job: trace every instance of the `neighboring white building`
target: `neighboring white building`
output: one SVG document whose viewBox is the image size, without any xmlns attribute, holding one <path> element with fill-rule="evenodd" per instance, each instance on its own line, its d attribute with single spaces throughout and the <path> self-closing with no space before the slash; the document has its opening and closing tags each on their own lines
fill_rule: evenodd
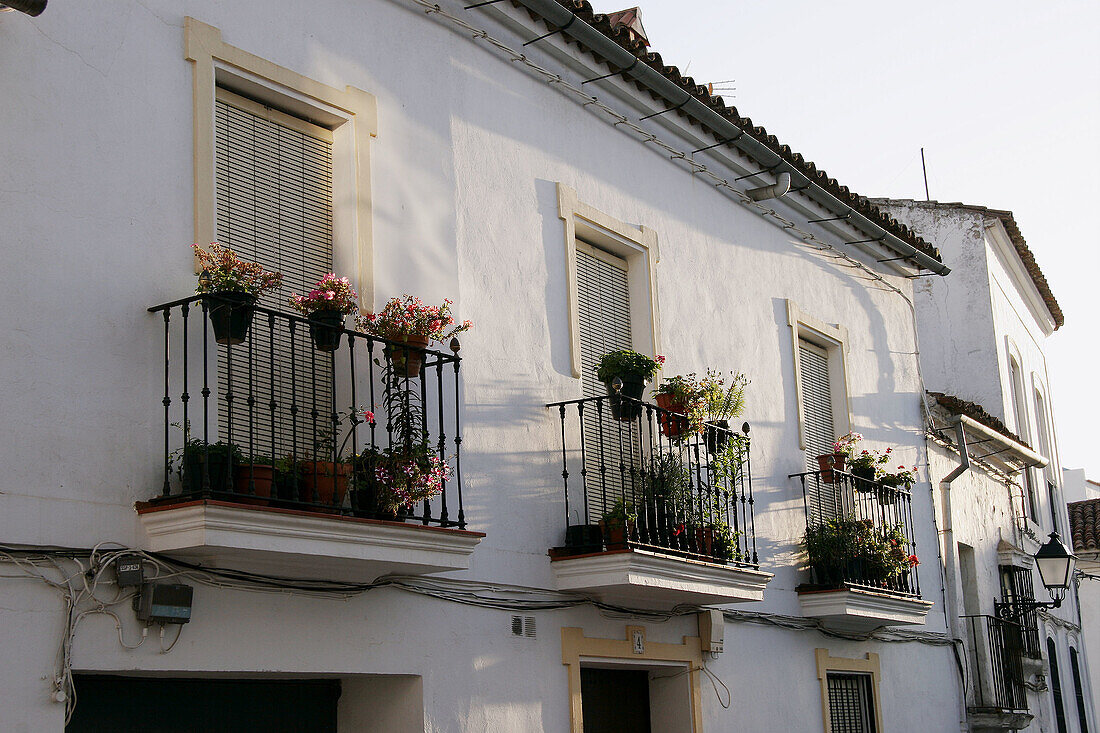
<svg viewBox="0 0 1100 733">
<path fill-rule="evenodd" d="M 1082 616 L 1073 590 L 1058 609 L 1037 609 L 1031 601 L 1050 601 L 1034 568 L 1034 554 L 1050 532 L 1058 532 L 1070 543 L 1043 343 L 1062 323 L 1062 313 L 1010 212 L 976 206 L 912 201 L 875 201 L 937 244 L 952 272 L 947 280 L 932 279 L 917 286 L 917 320 L 924 380 L 935 402 L 930 439 L 930 476 L 939 483 L 935 494 L 946 563 L 948 608 L 954 611 L 952 632 L 966 642 L 970 675 L 967 702 L 969 719 L 974 730 L 1084 731 L 1095 728 L 1082 635 Z"/>
<path fill-rule="evenodd" d="M 1075 469 L 1063 468 L 1062 472 L 1063 478 L 1063 494 L 1067 503 L 1071 503 L 1100 498 L 1100 483 L 1085 477 L 1085 469 Z"/>
<path fill-rule="evenodd" d="M 949 273 L 935 248 L 647 51 L 640 26 L 617 27 L 582 0 L 287 2 L 125 0 L 52 4 L 41 17 L 0 13 L 0 198 L 3 202 L 0 351 L 4 412 L 0 445 L 0 731 L 30 733 L 69 730 L 149 730 L 155 721 L 208 730 L 425 731 L 581 731 L 588 715 L 590 731 L 965 731 L 969 667 L 956 661 L 958 571 L 943 595 L 937 537 L 983 531 L 973 547 L 998 547 L 1022 564 L 1050 519 L 1040 511 L 1019 522 L 1006 497 L 1012 481 L 978 467 L 961 480 L 1004 489 L 989 519 L 944 511 L 951 530 L 938 527 L 932 488 L 956 460 L 947 447 L 927 443 L 912 286 Z M 611 402 L 591 375 L 595 357 L 620 345 L 667 358 L 664 375 L 715 368 L 745 372 L 753 380 L 725 479 L 705 438 L 670 447 L 649 405 L 637 424 L 602 419 Z M 457 353 L 441 344 L 420 375 L 384 378 L 389 346 L 348 332 L 334 353 L 316 350 L 284 300 L 330 270 L 350 276 L 366 312 L 407 291 L 435 303 L 451 297 L 457 317 L 474 320 Z M 393 445 L 403 398 L 422 408 L 429 441 L 456 471 L 443 493 L 404 522 L 380 520 L 324 473 L 327 452 Z M 219 239 L 288 279 L 238 344 L 217 344 L 196 287 L 190 243 Z M 843 583 L 814 585 L 800 543 L 808 524 L 856 511 L 877 530 L 896 526 L 922 561 L 916 573 L 876 577 L 861 566 L 845 568 Z M 829 483 L 813 462 L 850 429 L 922 471 L 912 491 L 855 491 L 852 479 Z M 1025 325 L 991 325 L 983 393 L 928 380 L 1005 416 L 1006 335 L 1019 348 L 1021 373 L 1047 393 L 1041 348 L 1028 336 L 1045 323 L 1025 310 Z M 626 548 L 583 536 L 626 491 L 645 510 Z M 685 504 L 653 500 L 652 457 L 675 453 L 692 468 Z M 1078 636 L 1076 617 L 1066 607 L 1040 621 L 1063 654 Z M 289 454 L 312 465 L 266 485 L 253 458 Z M 239 445 L 244 472 L 221 479 L 211 444 Z M 185 483 L 167 468 L 185 433 L 208 444 L 192 451 Z M 364 405 L 378 415 L 375 427 L 339 417 Z M 1030 692 L 1028 709 L 1044 724 L 1047 693 Z M 141 592 L 118 585 L 127 568 L 145 573 Z M 1001 435 L 1009 458 L 1031 460 L 1019 440 Z M 718 523 L 733 525 L 733 548 L 714 545 Z M 922 326 L 921 353 L 932 356 L 937 336 Z M 706 517 L 702 502 L 719 501 L 720 523 Z"/>
</svg>

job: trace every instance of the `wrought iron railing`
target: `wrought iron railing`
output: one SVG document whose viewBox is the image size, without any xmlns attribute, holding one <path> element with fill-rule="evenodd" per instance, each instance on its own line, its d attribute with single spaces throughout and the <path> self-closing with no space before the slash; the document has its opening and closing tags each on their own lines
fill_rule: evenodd
<svg viewBox="0 0 1100 733">
<path fill-rule="evenodd" d="M 1015 623 L 1020 627 L 1021 639 L 1021 655 L 1031 659 L 1042 659 L 1042 652 L 1038 627 L 1038 609 L 1033 603 L 1006 601 L 999 601 L 994 603 L 994 614 L 999 618 Z"/>
<path fill-rule="evenodd" d="M 437 525 L 464 528 L 467 520 L 463 506 L 460 458 L 461 440 L 458 341 L 452 340 L 450 353 L 416 348 L 335 326 L 320 326 L 306 318 L 255 305 L 251 306 L 251 326 L 244 337 L 223 334 L 240 303 L 206 293 L 149 308 L 163 318 L 163 481 L 158 503 L 201 498 Z M 449 468 L 437 482 L 441 491 L 429 499 L 394 507 L 394 496 L 414 490 L 413 482 L 443 463 Z M 407 468 L 411 478 L 379 474 L 379 469 Z"/>
<path fill-rule="evenodd" d="M 968 651 L 971 683 L 971 695 L 969 706 L 974 712 L 1026 712 L 1028 707 L 1022 662 L 1023 648 L 1023 628 L 1018 624 L 995 616 L 983 615 L 962 616 L 966 619 L 968 628 Z"/>
<path fill-rule="evenodd" d="M 570 554 L 634 548 L 750 567 L 758 567 L 750 468 L 749 424 L 745 423 L 739 433 L 720 423 L 706 425 L 700 432 L 693 431 L 685 416 L 627 397 L 608 395 L 549 404 L 560 420 L 562 481 L 564 490 L 565 546 L 557 550 Z"/>
<path fill-rule="evenodd" d="M 908 561 L 918 556 L 912 513 L 911 493 L 905 488 L 888 486 L 835 469 L 794 474 L 789 477 L 799 479 L 803 494 L 808 533 L 815 531 L 835 536 L 829 557 L 809 558 L 813 584 L 824 587 L 854 586 L 876 591 L 919 597 L 920 589 L 916 564 Z"/>
</svg>

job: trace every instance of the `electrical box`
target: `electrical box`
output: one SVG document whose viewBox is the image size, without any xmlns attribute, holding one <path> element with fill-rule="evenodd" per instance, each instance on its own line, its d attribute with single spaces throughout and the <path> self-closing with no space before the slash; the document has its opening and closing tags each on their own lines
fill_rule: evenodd
<svg viewBox="0 0 1100 733">
<path fill-rule="evenodd" d="M 142 557 L 139 555 L 123 555 L 118 558 L 114 564 L 117 582 L 120 587 L 140 587 L 143 583 L 143 570 Z"/>
<path fill-rule="evenodd" d="M 193 587 L 185 584 L 176 584 L 159 583 L 143 585 L 140 596 L 135 601 L 136 618 L 147 623 L 161 623 L 182 624 L 190 621 L 193 593 Z"/>
<path fill-rule="evenodd" d="M 711 609 L 698 613 L 698 619 L 699 633 L 701 648 L 703 652 L 719 653 L 724 651 L 724 618 L 721 610 Z"/>
</svg>

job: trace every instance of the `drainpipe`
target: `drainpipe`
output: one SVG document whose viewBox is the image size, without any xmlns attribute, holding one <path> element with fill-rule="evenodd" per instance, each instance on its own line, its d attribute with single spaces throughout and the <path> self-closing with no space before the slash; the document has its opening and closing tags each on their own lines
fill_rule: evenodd
<svg viewBox="0 0 1100 733">
<path fill-rule="evenodd" d="M 745 192 L 750 198 L 756 201 L 779 198 L 785 195 L 790 190 L 791 178 L 789 172 L 784 171 L 777 174 L 775 184 L 750 189 Z"/>
<path fill-rule="evenodd" d="M 730 141 L 729 145 L 764 165 L 770 165 L 777 173 L 788 172 L 803 194 L 834 215 L 847 217 L 849 224 L 868 234 L 882 240 L 889 247 L 923 268 L 941 276 L 949 274 L 950 270 L 945 264 L 910 245 L 868 217 L 856 211 L 789 164 L 784 158 L 725 117 L 652 68 L 554 0 L 514 0 L 543 19 L 553 28 L 574 39 L 593 51 L 614 69 L 631 69 L 620 74 L 624 79 L 633 81 L 676 105 L 686 114 L 701 122 L 720 138 Z"/>
<path fill-rule="evenodd" d="M 38 16 L 45 10 L 48 0 L 5 0 L 0 5 L 0 9 L 9 10 L 16 10 L 32 16 Z"/>
<path fill-rule="evenodd" d="M 951 484 L 969 469 L 971 464 L 966 441 L 964 424 L 959 415 L 953 419 L 956 441 L 960 456 L 960 463 L 946 476 L 940 481 L 942 541 L 946 580 L 944 591 L 945 605 L 945 621 L 947 622 L 949 635 L 957 639 L 965 638 L 957 612 L 958 607 L 957 588 L 957 551 L 953 536 L 951 493 Z M 963 684 L 960 700 L 960 731 L 969 730 L 969 723 L 967 713 L 967 690 Z M 965 666 L 968 660 L 964 651 L 962 662 Z"/>
</svg>

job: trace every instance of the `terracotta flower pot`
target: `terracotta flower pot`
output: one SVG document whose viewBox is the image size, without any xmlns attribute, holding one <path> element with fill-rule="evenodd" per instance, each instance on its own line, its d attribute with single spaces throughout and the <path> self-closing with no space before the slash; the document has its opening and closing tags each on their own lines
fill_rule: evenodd
<svg viewBox="0 0 1100 733">
<path fill-rule="evenodd" d="M 384 352 L 392 364 L 395 374 L 412 378 L 418 377 L 425 358 L 425 350 L 429 343 L 428 337 L 416 334 L 407 334 L 394 338 L 394 341 L 402 345 L 396 345 L 387 346 Z"/>
<path fill-rule="evenodd" d="M 658 407 L 671 413 L 679 413 L 679 415 L 673 415 L 662 412 L 658 413 L 661 432 L 669 438 L 676 438 L 680 436 L 688 424 L 687 418 L 680 415 L 686 415 L 687 409 L 682 403 L 675 400 L 674 396 L 667 394 L 657 394 L 656 401 Z"/>
<path fill-rule="evenodd" d="M 323 352 L 332 352 L 338 350 L 343 332 L 345 314 L 339 311 L 325 310 L 318 310 L 308 315 L 310 335 L 316 349 Z"/>
<path fill-rule="evenodd" d="M 263 464 L 251 465 L 247 464 L 235 466 L 234 492 L 241 496 L 237 501 L 244 504 L 261 505 L 267 505 L 271 496 L 275 475 L 274 466 Z M 253 493 L 249 493 L 250 478 L 254 489 Z"/>
<path fill-rule="evenodd" d="M 256 296 L 237 291 L 222 291 L 211 294 L 215 296 L 209 300 L 208 312 L 216 342 L 223 345 L 237 345 L 243 343 L 247 338 L 253 318 Z"/>
<path fill-rule="evenodd" d="M 301 476 L 299 483 L 299 500 L 303 502 L 316 503 L 333 508 L 339 507 L 342 503 L 348 487 L 348 482 L 352 469 L 351 465 L 344 463 L 335 463 L 328 461 L 302 461 Z"/>
<path fill-rule="evenodd" d="M 831 484 L 835 483 L 840 479 L 833 472 L 834 470 L 843 472 L 847 456 L 843 453 L 833 453 L 816 456 L 821 472 L 821 479 L 823 483 Z"/>
<path fill-rule="evenodd" d="M 619 549 L 624 549 L 628 541 L 634 534 L 634 522 L 628 520 L 625 523 L 621 521 L 610 521 L 601 520 L 599 523 L 601 534 L 608 550 Z"/>
</svg>

